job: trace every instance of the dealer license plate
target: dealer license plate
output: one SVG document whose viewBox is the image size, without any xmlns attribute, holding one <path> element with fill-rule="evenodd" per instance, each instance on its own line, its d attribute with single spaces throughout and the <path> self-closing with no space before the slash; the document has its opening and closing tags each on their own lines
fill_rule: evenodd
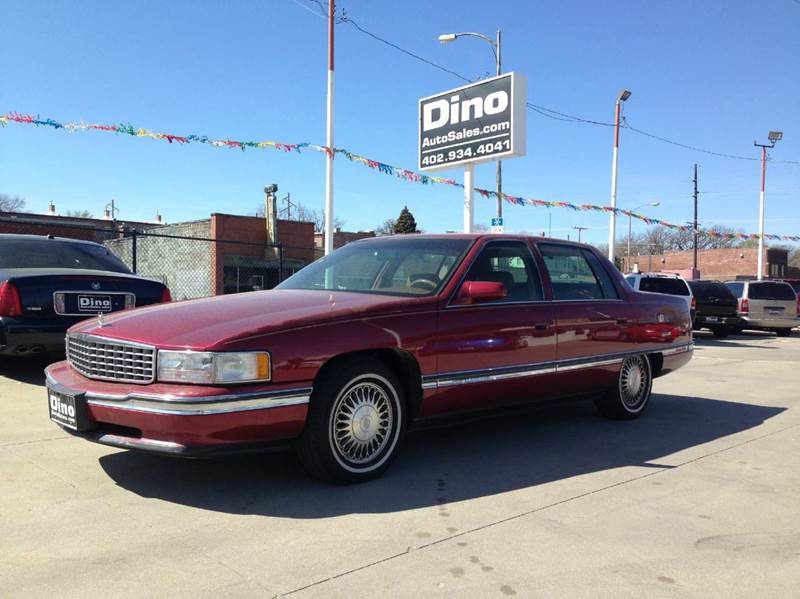
<svg viewBox="0 0 800 599">
<path fill-rule="evenodd" d="M 58 391 L 48 387 L 48 402 L 50 419 L 60 425 L 75 431 L 82 431 L 92 428 L 84 393 L 77 394 Z"/>
</svg>

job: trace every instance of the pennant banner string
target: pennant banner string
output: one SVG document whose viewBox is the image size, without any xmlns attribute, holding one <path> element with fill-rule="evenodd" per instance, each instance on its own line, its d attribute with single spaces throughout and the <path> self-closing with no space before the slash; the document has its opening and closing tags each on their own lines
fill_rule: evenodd
<svg viewBox="0 0 800 599">
<path fill-rule="evenodd" d="M 333 153 L 377 171 L 401 179 L 426 185 L 437 184 L 463 188 L 463 184 L 451 178 L 428 175 L 377 161 L 340 148 L 330 149 L 324 146 L 307 143 L 285 143 L 274 141 L 240 141 L 228 139 L 213 139 L 203 135 L 179 135 L 156 132 L 126 124 L 62 123 L 53 119 L 15 113 L 0 114 L 0 126 L 5 126 L 10 122 L 62 129 L 69 132 L 94 130 L 167 141 L 171 144 L 181 144 L 200 143 L 222 148 L 235 148 L 243 151 L 248 148 L 261 149 L 274 149 L 286 152 L 299 152 L 307 150 L 328 154 Z M 533 199 L 501 193 L 500 198 L 511 205 L 569 209 L 575 211 L 606 213 L 614 212 L 619 215 L 629 216 L 652 226 L 659 226 L 684 232 L 693 231 L 692 227 L 671 223 L 619 208 L 613 208 L 609 206 Z M 748 240 L 760 238 L 758 233 L 725 232 L 708 229 L 698 229 L 703 235 L 713 238 Z M 800 242 L 800 235 L 786 235 L 764 234 L 765 240 Z M 473 189 L 484 198 L 499 198 L 496 191 L 480 188 Z"/>
</svg>

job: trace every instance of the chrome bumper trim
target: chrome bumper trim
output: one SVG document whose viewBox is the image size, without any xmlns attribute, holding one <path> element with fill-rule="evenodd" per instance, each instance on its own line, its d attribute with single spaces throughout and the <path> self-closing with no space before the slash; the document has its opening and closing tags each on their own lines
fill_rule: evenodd
<svg viewBox="0 0 800 599">
<path fill-rule="evenodd" d="M 310 400 L 312 387 L 303 387 L 274 391 L 194 397 L 189 398 L 166 395 L 150 395 L 134 393 L 123 395 L 102 394 L 89 391 L 84 392 L 89 406 L 94 406 L 156 414 L 193 416 L 220 414 L 285 407 L 307 404 Z M 64 386 L 78 393 L 83 392 L 78 389 L 73 389 L 56 381 L 48 372 L 46 376 L 47 383 Z"/>
</svg>

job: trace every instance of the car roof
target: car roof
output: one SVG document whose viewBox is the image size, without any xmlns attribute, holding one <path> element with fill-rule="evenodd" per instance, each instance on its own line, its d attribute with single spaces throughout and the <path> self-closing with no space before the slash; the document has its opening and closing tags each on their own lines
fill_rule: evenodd
<svg viewBox="0 0 800 599">
<path fill-rule="evenodd" d="M 625 276 L 638 276 L 652 278 L 674 278 L 678 279 L 685 280 L 684 278 L 679 275 L 671 273 L 649 272 L 642 272 L 638 273 L 631 273 Z"/>
<path fill-rule="evenodd" d="M 517 234 L 481 233 L 439 233 L 427 234 L 412 233 L 410 234 L 384 235 L 373 237 L 368 237 L 357 240 L 350 243 L 362 243 L 387 242 L 392 240 L 409 239 L 460 239 L 476 241 L 485 239 L 508 240 L 527 242 L 537 242 L 556 243 L 593 250 L 597 249 L 590 245 L 570 240 L 559 239 L 546 237 Z"/>
<path fill-rule="evenodd" d="M 64 237 L 57 237 L 46 234 L 42 235 L 22 234 L 16 234 L 0 233 L 0 243 L 4 240 L 37 240 L 72 243 L 93 245 L 102 247 L 102 245 L 92 241 L 76 239 Z"/>
</svg>

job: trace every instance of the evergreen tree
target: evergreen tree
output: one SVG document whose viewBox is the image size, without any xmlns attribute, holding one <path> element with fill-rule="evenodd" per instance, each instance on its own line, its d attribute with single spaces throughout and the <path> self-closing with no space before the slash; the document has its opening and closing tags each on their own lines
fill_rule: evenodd
<svg viewBox="0 0 800 599">
<path fill-rule="evenodd" d="M 394 233 L 397 234 L 418 233 L 417 225 L 413 215 L 405 205 L 394 224 Z"/>
</svg>

